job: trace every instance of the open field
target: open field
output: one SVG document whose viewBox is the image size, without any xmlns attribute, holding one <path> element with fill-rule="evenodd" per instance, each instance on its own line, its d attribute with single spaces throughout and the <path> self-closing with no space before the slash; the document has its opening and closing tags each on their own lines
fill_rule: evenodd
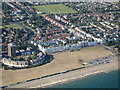
<svg viewBox="0 0 120 90">
<path fill-rule="evenodd" d="M 0 26 L 0 30 L 2 28 L 1 24 Z"/>
<path fill-rule="evenodd" d="M 49 14 L 54 14 L 67 13 L 76 13 L 76 11 L 75 11 L 71 8 L 68 7 L 63 4 L 49 4 L 51 5 L 46 5 L 36 6 L 32 6 L 39 11 Z"/>
<path fill-rule="evenodd" d="M 2 26 L 4 27 L 15 28 L 21 28 L 21 26 L 17 23 L 13 23 L 8 25 Z"/>
<path fill-rule="evenodd" d="M 48 64 L 37 67 L 32 68 L 28 69 L 16 70 L 1 70 L 3 75 L 2 76 L 3 81 L 3 85 L 7 85 L 12 84 L 19 82 L 25 81 L 31 79 L 43 76 L 48 75 L 59 72 L 73 69 L 78 68 L 83 66 L 78 63 L 78 59 L 82 59 L 87 62 L 88 61 L 92 59 L 94 59 L 110 55 L 111 54 L 113 54 L 109 51 L 104 49 L 100 46 L 96 46 L 96 47 L 83 48 L 82 50 L 73 52 L 65 52 L 53 54 L 54 58 L 54 60 L 49 63 Z"/>
<path fill-rule="evenodd" d="M 88 68 L 80 69 L 70 72 L 60 74 L 44 78 L 35 80 L 28 82 L 26 82 L 18 84 L 8 87 L 9 88 L 39 88 L 46 87 L 46 88 L 55 84 L 68 82 L 69 81 L 77 79 L 84 78 L 88 76 L 97 74 L 102 73 L 110 72 L 111 71 L 118 70 L 118 63 L 116 60 L 111 63 L 104 64 L 90 67 Z"/>
</svg>

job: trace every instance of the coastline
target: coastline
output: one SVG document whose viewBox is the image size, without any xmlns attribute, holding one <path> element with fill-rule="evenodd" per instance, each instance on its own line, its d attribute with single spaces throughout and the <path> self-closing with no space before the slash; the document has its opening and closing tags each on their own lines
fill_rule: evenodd
<svg viewBox="0 0 120 90">
<path fill-rule="evenodd" d="M 105 70 L 98 71 L 84 75 L 83 77 L 73 79 L 63 82 L 50 85 L 42 87 L 40 88 L 47 88 L 52 87 L 52 86 L 66 83 L 71 82 L 76 80 L 80 80 L 86 78 L 90 76 L 93 76 L 98 74 L 107 73 L 120 70 L 120 69 L 112 69 L 114 70 L 104 71 Z"/>
<path fill-rule="evenodd" d="M 50 85 L 42 88 L 115 88 L 116 88 L 115 84 L 118 85 L 118 83 L 119 82 L 113 81 L 117 79 L 115 78 L 118 78 L 118 74 L 120 70 L 112 70 L 114 71 L 107 72 L 103 72 L 90 75 L 85 77 L 72 80 L 61 83 L 56 84 L 52 85 Z M 108 83 L 106 86 L 106 82 L 108 82 L 109 83 L 110 81 L 110 87 L 109 87 Z M 90 82 L 92 81 L 90 80 L 94 80 L 91 82 L 94 82 L 94 84 Z M 113 75 L 114 76 L 111 75 L 112 73 Z M 111 83 L 113 83 L 112 86 Z M 117 77 L 113 77 L 116 76 L 117 76 Z M 112 82 L 117 82 L 115 83 Z M 97 82 L 97 86 L 96 84 Z M 105 83 L 105 87 L 104 85 Z M 106 77 L 107 76 L 109 77 Z"/>
<path fill-rule="evenodd" d="M 27 87 L 32 88 L 44 88 L 48 87 L 61 83 L 63 83 L 78 79 L 81 79 L 89 76 L 92 75 L 103 73 L 104 73 L 108 72 L 107 73 L 111 71 L 118 70 L 118 61 L 117 60 L 110 63 L 100 65 L 91 67 L 84 68 L 79 70 L 74 70 L 76 71 L 69 72 L 62 74 L 52 76 L 36 80 L 28 82 L 26 82 L 18 84 L 11 86 L 7 87 L 10 88 L 22 88 L 20 87 L 25 88 L 29 88 Z"/>
<path fill-rule="evenodd" d="M 112 55 L 112 52 L 108 50 L 106 50 L 101 46 L 96 46 L 94 47 L 88 47 L 84 48 L 79 51 L 69 52 L 64 52 L 52 54 L 54 57 L 54 58 L 51 62 L 44 65 L 39 66 L 37 67 L 25 69 L 13 70 L 0 70 L 2 73 L 2 86 L 8 86 L 13 85 L 15 84 L 24 82 L 34 79 L 46 76 L 51 75 L 53 74 L 62 72 L 75 69 L 85 67 L 77 61 L 80 59 L 84 59 L 83 60 L 88 63 L 92 60 L 100 58 L 110 56 L 108 55 Z M 88 67 L 90 65 L 89 63 Z"/>
</svg>

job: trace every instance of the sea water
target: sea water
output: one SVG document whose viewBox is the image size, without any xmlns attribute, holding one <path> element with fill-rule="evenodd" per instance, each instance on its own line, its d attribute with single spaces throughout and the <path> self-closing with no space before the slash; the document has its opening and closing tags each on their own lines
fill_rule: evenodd
<svg viewBox="0 0 120 90">
<path fill-rule="evenodd" d="M 113 71 L 111 72 L 98 74 L 91 76 L 89 76 L 85 78 L 72 81 L 61 84 L 55 85 L 48 88 L 118 88 L 118 78 L 119 74 L 117 73 L 120 73 L 120 71 Z"/>
</svg>

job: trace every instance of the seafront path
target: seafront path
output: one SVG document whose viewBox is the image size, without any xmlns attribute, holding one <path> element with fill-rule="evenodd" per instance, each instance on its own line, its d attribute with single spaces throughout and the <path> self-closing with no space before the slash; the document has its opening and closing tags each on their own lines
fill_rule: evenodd
<svg viewBox="0 0 120 90">
<path fill-rule="evenodd" d="M 88 67 L 84 67 L 86 68 L 79 69 L 68 71 L 61 72 L 53 75 L 41 78 L 28 81 L 16 84 L 9 86 L 5 87 L 8 88 L 33 88 L 44 87 L 52 85 L 59 83 L 63 83 L 67 81 L 78 79 L 83 78 L 87 76 L 99 73 L 113 71 L 113 70 L 117 70 L 118 68 L 118 62 L 117 60 L 113 60 L 109 63 L 107 63 L 95 65 Z"/>
</svg>

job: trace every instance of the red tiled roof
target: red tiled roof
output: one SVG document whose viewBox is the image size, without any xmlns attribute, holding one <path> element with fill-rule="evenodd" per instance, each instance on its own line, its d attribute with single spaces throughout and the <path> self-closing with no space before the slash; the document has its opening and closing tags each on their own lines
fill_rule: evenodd
<svg viewBox="0 0 120 90">
<path fill-rule="evenodd" d="M 43 16 L 44 18 L 51 22 L 60 27 L 66 27 L 53 19 L 47 16 Z"/>
<path fill-rule="evenodd" d="M 16 11 L 20 9 L 16 8 L 14 10 Z"/>
</svg>

